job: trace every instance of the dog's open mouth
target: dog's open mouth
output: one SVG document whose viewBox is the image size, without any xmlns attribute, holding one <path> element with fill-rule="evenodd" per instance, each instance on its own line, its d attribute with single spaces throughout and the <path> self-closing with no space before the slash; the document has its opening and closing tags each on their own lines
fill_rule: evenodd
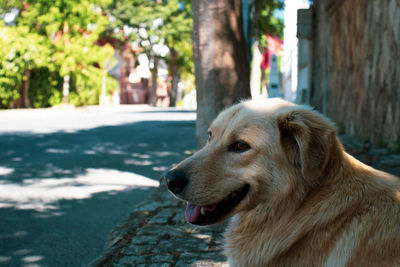
<svg viewBox="0 0 400 267">
<path fill-rule="evenodd" d="M 219 221 L 229 213 L 235 207 L 244 199 L 248 192 L 250 187 L 249 185 L 246 185 L 241 188 L 228 195 L 226 198 L 219 202 L 211 205 L 202 206 L 189 203 L 187 205 L 185 214 L 186 220 L 190 223 L 198 225 L 206 225 L 215 223 Z"/>
</svg>

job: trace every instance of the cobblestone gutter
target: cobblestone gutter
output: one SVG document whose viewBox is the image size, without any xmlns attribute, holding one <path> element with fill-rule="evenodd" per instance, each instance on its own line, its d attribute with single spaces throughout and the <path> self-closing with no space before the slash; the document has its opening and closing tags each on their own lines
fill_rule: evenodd
<svg viewBox="0 0 400 267">
<path fill-rule="evenodd" d="M 222 234 L 224 225 L 216 227 L 196 227 L 186 223 L 184 216 L 185 205 L 177 200 L 168 193 L 165 185 L 163 182 L 160 187 L 154 190 L 152 194 L 143 202 L 139 204 L 127 218 L 110 233 L 108 244 L 102 256 L 89 266 L 155 266 L 159 267 L 186 266 L 227 266 L 225 256 L 222 255 Z"/>
</svg>

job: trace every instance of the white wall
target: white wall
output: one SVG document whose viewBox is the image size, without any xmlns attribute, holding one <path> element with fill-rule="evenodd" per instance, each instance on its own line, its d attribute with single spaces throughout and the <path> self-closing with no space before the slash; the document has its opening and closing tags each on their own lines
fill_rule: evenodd
<svg viewBox="0 0 400 267">
<path fill-rule="evenodd" d="M 282 66 L 282 85 L 285 99 L 292 102 L 296 101 L 298 74 L 298 40 L 296 36 L 297 32 L 297 10 L 301 8 L 309 8 L 309 0 L 285 0 L 285 4 L 284 21 L 285 25 L 284 32 Z"/>
</svg>

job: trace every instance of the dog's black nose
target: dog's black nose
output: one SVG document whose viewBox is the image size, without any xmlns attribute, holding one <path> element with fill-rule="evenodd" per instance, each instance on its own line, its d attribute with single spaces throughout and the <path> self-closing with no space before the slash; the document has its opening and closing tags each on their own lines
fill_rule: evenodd
<svg viewBox="0 0 400 267">
<path fill-rule="evenodd" d="M 188 183 L 188 180 L 185 172 L 181 170 L 170 170 L 165 176 L 168 188 L 172 193 L 177 194 L 183 191 L 185 187 Z"/>
</svg>

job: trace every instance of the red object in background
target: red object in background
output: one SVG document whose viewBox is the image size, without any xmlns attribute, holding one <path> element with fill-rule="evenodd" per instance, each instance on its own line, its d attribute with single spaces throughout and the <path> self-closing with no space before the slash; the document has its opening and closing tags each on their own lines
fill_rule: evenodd
<svg viewBox="0 0 400 267">
<path fill-rule="evenodd" d="M 261 68 L 264 69 L 269 69 L 270 67 L 271 59 L 271 55 L 274 54 L 278 56 L 279 56 L 282 50 L 282 48 L 283 42 L 277 37 L 266 35 L 267 39 L 267 48 L 265 52 L 263 54 L 263 59 L 261 63 Z"/>
</svg>

